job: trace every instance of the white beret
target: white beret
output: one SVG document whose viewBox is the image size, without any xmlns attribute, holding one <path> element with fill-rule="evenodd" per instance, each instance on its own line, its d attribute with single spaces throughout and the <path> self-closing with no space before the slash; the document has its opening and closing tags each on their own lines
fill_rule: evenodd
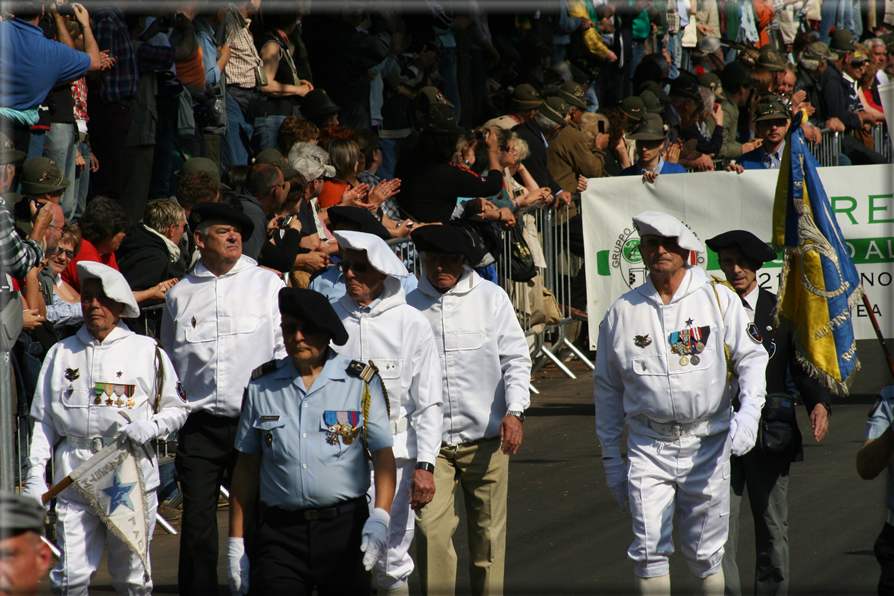
<svg viewBox="0 0 894 596">
<path fill-rule="evenodd" d="M 388 246 L 383 239 L 376 235 L 353 231 L 334 231 L 334 235 L 342 249 L 350 249 L 360 251 L 366 251 L 368 260 L 372 267 L 383 274 L 398 277 L 408 277 L 409 273 L 405 266 L 396 255 L 393 249 Z"/>
<path fill-rule="evenodd" d="M 139 316 L 140 310 L 137 304 L 132 290 L 122 274 L 118 271 L 101 263 L 92 261 L 79 261 L 77 267 L 79 280 L 81 284 L 90 279 L 100 279 L 105 295 L 109 298 L 125 306 L 123 316 L 130 318 L 135 318 Z"/>
<path fill-rule="evenodd" d="M 676 237 L 678 246 L 684 249 L 697 252 L 705 252 L 704 245 L 684 223 L 670 215 L 653 211 L 644 211 L 633 218 L 633 223 L 640 236 L 647 235 L 655 235 L 665 237 Z"/>
</svg>

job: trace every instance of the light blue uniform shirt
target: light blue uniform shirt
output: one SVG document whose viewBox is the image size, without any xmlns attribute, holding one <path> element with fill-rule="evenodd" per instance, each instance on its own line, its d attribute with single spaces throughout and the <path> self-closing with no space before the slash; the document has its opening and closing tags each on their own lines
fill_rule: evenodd
<svg viewBox="0 0 894 596">
<path fill-rule="evenodd" d="M 351 361 L 329 349 L 328 360 L 308 391 L 289 357 L 277 361 L 275 370 L 251 382 L 248 387 L 235 441 L 235 448 L 244 453 L 261 453 L 260 498 L 266 505 L 289 510 L 325 508 L 364 495 L 370 486 L 370 465 L 363 446 L 362 433 L 346 446 L 340 437 L 336 445 L 327 441 L 329 430 L 326 412 L 356 413 L 357 426 L 363 426 L 362 409 L 363 381 L 347 373 L 346 368 Z M 392 446 L 393 442 L 386 404 L 380 380 L 375 376 L 369 386 L 371 398 L 368 426 L 368 444 L 370 453 Z"/>
<path fill-rule="evenodd" d="M 343 278 L 343 274 L 337 267 L 333 266 L 328 268 L 321 274 L 315 277 L 309 284 L 308 289 L 316 291 L 326 296 L 331 304 L 335 304 L 341 297 L 345 295 L 345 284 Z M 397 278 L 407 295 L 417 288 L 418 281 L 413 274 L 405 278 Z"/>
<path fill-rule="evenodd" d="M 867 421 L 866 434 L 863 440 L 874 440 L 879 438 L 887 429 L 891 424 L 894 419 L 894 391 L 890 391 L 886 386 L 882 393 L 882 397 L 877 405 L 872 411 Z M 885 507 L 890 511 L 894 511 L 894 460 L 888 464 L 886 478 Z"/>
</svg>

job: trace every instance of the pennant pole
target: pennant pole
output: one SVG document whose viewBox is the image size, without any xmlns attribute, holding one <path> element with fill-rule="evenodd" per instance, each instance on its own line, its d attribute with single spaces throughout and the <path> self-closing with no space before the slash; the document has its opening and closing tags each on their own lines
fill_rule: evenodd
<svg viewBox="0 0 894 596">
<path fill-rule="evenodd" d="M 876 318 L 872 310 L 872 306 L 864 292 L 862 297 L 863 303 L 866 308 L 880 345 L 887 361 L 892 377 L 894 377 L 894 361 L 889 351 L 884 337 L 877 322 Z"/>
<path fill-rule="evenodd" d="M 49 489 L 42 497 L 42 503 L 45 504 L 55 497 L 61 492 L 72 484 L 72 480 L 71 476 L 68 476 L 62 480 L 58 483 Z"/>
</svg>

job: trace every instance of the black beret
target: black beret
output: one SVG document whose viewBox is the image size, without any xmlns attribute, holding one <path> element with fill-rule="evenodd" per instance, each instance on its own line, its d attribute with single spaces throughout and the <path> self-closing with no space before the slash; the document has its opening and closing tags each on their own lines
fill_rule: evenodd
<svg viewBox="0 0 894 596">
<path fill-rule="evenodd" d="M 333 343 L 340 346 L 345 344 L 348 339 L 348 334 L 338 316 L 329 301 L 324 295 L 312 290 L 294 287 L 287 287 L 280 290 L 278 297 L 280 314 L 292 316 L 317 327 L 329 334 Z"/>
<path fill-rule="evenodd" d="M 466 235 L 449 222 L 441 225 L 430 225 L 419 228 L 411 232 L 411 237 L 416 247 L 417 251 L 444 254 L 460 254 L 466 257 L 470 263 L 477 261 L 473 256 L 474 248 Z"/>
<path fill-rule="evenodd" d="M 738 246 L 744 256 L 761 264 L 772 261 L 777 259 L 777 253 L 765 243 L 752 233 L 744 230 L 732 230 L 724 233 L 707 240 L 706 245 L 714 251 L 718 253 L 723 249 L 734 245 Z"/>
<path fill-rule="evenodd" d="M 233 207 L 224 203 L 216 202 L 203 202 L 197 204 L 192 208 L 189 220 L 192 230 L 205 221 L 219 221 L 238 227 L 244 242 L 252 236 L 255 226 L 251 219 Z"/>
<path fill-rule="evenodd" d="M 360 225 L 360 232 L 368 233 L 378 236 L 386 241 L 391 240 L 392 236 L 388 231 L 369 211 L 357 207 L 343 206 L 334 206 L 329 208 L 327 212 L 331 224 L 331 228 L 335 229 L 340 222 L 348 222 L 355 223 Z"/>
<path fill-rule="evenodd" d="M 44 509 L 34 497 L 18 494 L 5 490 L 0 492 L 0 540 L 17 535 L 27 531 L 31 531 L 39 533 L 43 533 L 46 514 Z"/>
</svg>

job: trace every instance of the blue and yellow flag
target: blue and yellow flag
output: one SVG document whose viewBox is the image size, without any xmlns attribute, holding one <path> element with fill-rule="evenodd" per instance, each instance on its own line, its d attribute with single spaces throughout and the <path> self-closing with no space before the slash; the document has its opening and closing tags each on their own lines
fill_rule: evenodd
<svg viewBox="0 0 894 596">
<path fill-rule="evenodd" d="M 791 320 L 795 326 L 799 358 L 812 375 L 839 394 L 846 394 L 855 371 L 859 369 L 851 311 L 861 299 L 863 292 L 859 277 L 817 172 L 818 162 L 806 148 L 804 136 L 796 116 L 786 144 L 778 178 L 774 205 L 772 242 L 778 248 L 784 248 L 784 266 L 778 293 L 777 314 Z"/>
</svg>

